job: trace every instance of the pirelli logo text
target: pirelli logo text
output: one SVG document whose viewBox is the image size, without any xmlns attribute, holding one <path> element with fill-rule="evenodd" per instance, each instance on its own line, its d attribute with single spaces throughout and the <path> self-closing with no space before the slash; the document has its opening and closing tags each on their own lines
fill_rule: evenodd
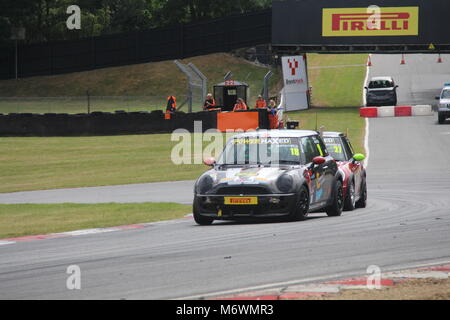
<svg viewBox="0 0 450 320">
<path fill-rule="evenodd" d="M 360 36 L 417 36 L 419 33 L 419 7 L 381 7 L 379 13 L 370 13 L 367 8 L 327 8 L 323 9 L 322 36 L 327 37 Z"/>
<path fill-rule="evenodd" d="M 254 205 L 258 204 L 258 200 L 257 197 L 225 197 L 224 200 L 224 204 L 227 205 Z"/>
</svg>

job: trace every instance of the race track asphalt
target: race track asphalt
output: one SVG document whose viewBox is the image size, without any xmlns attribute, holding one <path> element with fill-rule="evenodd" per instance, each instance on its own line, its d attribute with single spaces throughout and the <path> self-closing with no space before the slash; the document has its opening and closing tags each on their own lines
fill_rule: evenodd
<svg viewBox="0 0 450 320">
<path fill-rule="evenodd" d="M 98 203 L 129 203 L 152 202 L 172 202 L 184 204 L 192 204 L 192 194 L 195 181 L 188 180 L 182 181 L 148 183 L 121 185 L 93 187 L 75 188 L 29 191 L 9 193 L 0 193 L 0 204 L 9 204 L 32 203 L 38 204 L 53 203 L 83 203 L 87 204 Z"/>
<path fill-rule="evenodd" d="M 368 177 L 369 199 L 368 207 L 331 218 L 321 213 L 313 215 L 306 221 L 289 223 L 259 223 L 253 224 L 217 222 L 210 226 L 198 226 L 189 218 L 149 226 L 145 228 L 67 238 L 33 241 L 0 246 L 0 299 L 157 299 L 205 296 L 229 292 L 248 287 L 278 285 L 281 281 L 290 283 L 365 273 L 368 265 L 378 265 L 382 271 L 425 263 L 450 262 L 450 125 L 437 125 L 436 116 L 371 119 L 369 140 L 370 154 Z M 78 265 L 81 270 L 81 290 L 66 289 L 67 269 L 69 265 Z"/>
<path fill-rule="evenodd" d="M 450 54 L 445 54 L 441 55 L 443 62 L 437 63 L 438 58 L 437 54 L 409 54 L 405 55 L 405 60 L 406 64 L 401 65 L 401 55 L 393 55 L 389 54 L 383 55 L 372 55 L 372 66 L 370 69 L 370 77 L 379 76 L 392 76 L 399 87 L 397 91 L 398 95 L 398 105 L 420 105 L 425 104 L 436 105 L 435 96 L 439 95 L 442 88 L 445 83 L 450 83 Z"/>
</svg>

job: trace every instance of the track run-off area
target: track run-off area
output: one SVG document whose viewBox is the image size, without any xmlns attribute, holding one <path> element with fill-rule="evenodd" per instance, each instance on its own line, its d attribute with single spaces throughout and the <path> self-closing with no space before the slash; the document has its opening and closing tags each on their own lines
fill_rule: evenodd
<svg viewBox="0 0 450 320">
<path fill-rule="evenodd" d="M 437 116 L 378 118 L 369 120 L 368 206 L 333 218 L 327 217 L 325 213 L 312 214 L 308 220 L 301 222 L 246 223 L 218 222 L 206 227 L 197 226 L 192 219 L 183 219 L 149 225 L 143 228 L 47 240 L 24 242 L 0 246 L 0 299 L 162 299 L 210 297 L 242 291 L 287 284 L 304 283 L 347 276 L 365 274 L 368 265 L 378 265 L 383 272 L 425 264 L 450 263 L 450 125 L 437 125 Z M 443 70 L 449 70 L 450 57 L 444 55 L 444 64 L 437 64 L 433 55 L 408 56 L 407 64 L 400 66 L 400 56 L 373 55 L 370 75 L 392 75 L 399 85 L 399 103 L 430 104 L 447 77 Z M 67 267 L 77 264 L 81 271 L 81 290 L 67 290 L 66 283 L 68 278 Z M 192 187 L 186 188 L 186 196 L 192 196 Z"/>
</svg>

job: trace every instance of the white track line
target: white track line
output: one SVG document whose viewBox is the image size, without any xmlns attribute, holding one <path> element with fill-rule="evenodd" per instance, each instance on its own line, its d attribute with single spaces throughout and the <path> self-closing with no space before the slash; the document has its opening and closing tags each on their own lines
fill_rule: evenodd
<svg viewBox="0 0 450 320">
<path fill-rule="evenodd" d="M 370 68 L 368 64 L 369 60 L 369 58 L 370 60 L 372 55 L 370 53 L 367 60 L 366 69 L 366 73 L 365 78 L 363 84 L 362 93 L 363 99 L 362 99 L 364 108 L 366 105 L 366 100 L 365 87 L 367 83 L 370 71 Z"/>
<path fill-rule="evenodd" d="M 368 166 L 370 153 L 369 148 L 369 118 L 365 118 L 365 129 L 364 146 L 365 150 L 366 154 L 365 153 L 364 167 L 367 169 Z"/>
<path fill-rule="evenodd" d="M 369 119 L 365 117 L 365 129 L 364 146 L 366 154 L 366 159 L 365 157 L 364 164 L 365 168 L 369 167 L 368 166 L 370 153 L 369 152 Z M 364 78 L 363 88 L 362 93 L 363 91 L 363 106 L 365 107 L 367 102 L 366 99 L 365 89 L 364 88 L 366 85 L 369 77 L 370 69 L 368 62 L 372 55 L 370 54 L 369 54 L 367 63 L 365 79 Z"/>
</svg>

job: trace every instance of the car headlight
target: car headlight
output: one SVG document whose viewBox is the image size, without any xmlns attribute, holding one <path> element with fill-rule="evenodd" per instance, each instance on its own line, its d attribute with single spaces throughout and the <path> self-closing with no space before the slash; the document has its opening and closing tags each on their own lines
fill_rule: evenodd
<svg viewBox="0 0 450 320">
<path fill-rule="evenodd" d="M 277 179 L 276 184 L 277 188 L 282 192 L 286 193 L 292 190 L 293 184 L 293 177 L 287 174 L 283 174 Z"/>
<path fill-rule="evenodd" d="M 197 192 L 201 194 L 203 194 L 212 189 L 213 185 L 214 182 L 212 177 L 209 175 L 205 175 L 198 181 L 197 186 Z"/>
</svg>

